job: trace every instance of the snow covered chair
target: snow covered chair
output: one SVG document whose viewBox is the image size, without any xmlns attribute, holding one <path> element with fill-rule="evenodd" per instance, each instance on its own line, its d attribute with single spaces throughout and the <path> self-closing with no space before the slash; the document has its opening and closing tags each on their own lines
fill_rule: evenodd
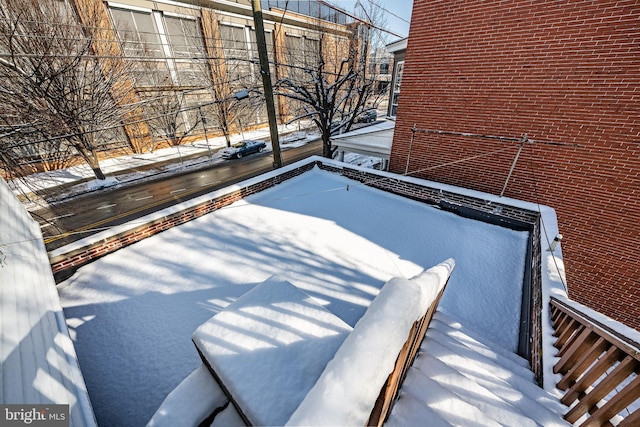
<svg viewBox="0 0 640 427">
<path fill-rule="evenodd" d="M 246 425 L 258 425 L 273 426 L 284 425 L 288 419 L 320 376 L 324 368 L 353 329 L 305 293 L 286 281 L 272 277 L 245 294 L 199 327 L 191 337 L 204 362 L 227 395 Z"/>
<path fill-rule="evenodd" d="M 387 282 L 324 370 L 321 376 L 286 424 L 291 426 L 312 425 L 372 425 L 379 426 L 383 424 L 391 410 L 407 371 L 413 362 L 455 265 L 454 259 L 449 259 L 410 279 L 394 278 Z"/>
<path fill-rule="evenodd" d="M 448 260 L 411 279 L 394 278 L 387 282 L 353 329 L 292 284 L 277 278 L 272 278 L 254 288 L 199 327 L 193 335 L 193 341 L 205 365 L 228 398 L 230 405 L 216 393 L 208 405 L 218 405 L 211 418 L 215 427 L 223 417 L 226 425 L 382 425 L 393 404 L 405 375 L 415 356 L 454 266 L 453 260 Z M 155 426 L 171 424 L 172 402 L 184 402 L 177 394 L 189 394 L 192 399 L 194 388 L 181 384 L 186 393 L 176 393 L 178 388 L 169 395 L 150 423 Z M 191 379 L 191 384 L 199 384 L 206 379 L 198 368 L 200 380 Z M 196 423 L 200 423 L 204 412 L 199 409 Z"/>
</svg>

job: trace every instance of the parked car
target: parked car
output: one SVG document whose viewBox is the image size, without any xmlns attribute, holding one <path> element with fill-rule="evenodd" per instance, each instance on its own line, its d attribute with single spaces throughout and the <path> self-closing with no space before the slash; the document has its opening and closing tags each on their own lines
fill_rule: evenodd
<svg viewBox="0 0 640 427">
<path fill-rule="evenodd" d="M 221 150 L 222 156 L 224 159 L 241 158 L 246 155 L 262 151 L 266 147 L 266 143 L 264 141 L 256 140 L 246 140 L 241 142 L 234 144 L 230 147 Z"/>
<path fill-rule="evenodd" d="M 330 124 L 331 135 L 335 135 L 344 133 L 344 130 L 347 124 L 346 122 L 336 121 L 335 121 Z"/>
<path fill-rule="evenodd" d="M 376 121 L 377 119 L 377 111 L 374 109 L 370 109 L 364 111 L 357 117 L 356 122 L 361 123 L 371 123 Z"/>
</svg>

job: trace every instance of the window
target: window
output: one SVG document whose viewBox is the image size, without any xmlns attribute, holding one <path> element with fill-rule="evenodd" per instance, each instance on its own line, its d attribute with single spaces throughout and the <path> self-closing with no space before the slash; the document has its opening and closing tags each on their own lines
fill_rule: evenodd
<svg viewBox="0 0 640 427">
<path fill-rule="evenodd" d="M 391 117 L 395 117 L 397 112 L 399 96 L 400 94 L 401 83 L 404 65 L 404 61 L 399 61 L 396 65 L 395 75 L 392 94 L 390 114 Z"/>
<path fill-rule="evenodd" d="M 257 72 L 260 66 L 259 61 L 259 52 L 258 54 L 256 35 L 255 29 L 251 28 L 250 31 L 250 50 L 249 57 L 252 58 L 254 64 L 256 68 L 254 72 L 255 77 L 259 75 Z M 275 76 L 275 56 L 272 37 L 271 32 L 265 31 L 265 38 L 267 50 L 268 57 L 270 62 L 270 73 L 272 77 Z M 258 83 L 262 83 L 259 80 Z"/>
<path fill-rule="evenodd" d="M 135 60 L 139 58 L 135 65 L 136 71 L 136 86 L 143 86 L 166 85 L 171 83 L 171 77 L 168 69 L 158 31 L 151 11 L 147 12 L 110 8 L 111 13 L 117 34 L 122 46 L 123 54 L 129 60 Z"/>
<path fill-rule="evenodd" d="M 257 47 L 256 33 L 254 28 L 249 30 L 250 40 L 250 49 L 249 56 L 253 59 L 252 66 L 252 74 L 255 78 L 252 84 L 261 86 L 262 82 L 259 71 L 260 71 L 259 55 Z M 265 38 L 268 56 L 270 65 L 269 66 L 272 82 L 275 82 L 276 71 L 275 70 L 275 57 L 272 34 L 271 32 L 265 32 Z M 267 122 L 268 118 L 266 108 L 266 104 L 261 103 L 259 107 L 253 112 L 254 120 L 259 123 Z M 249 117 L 245 118 L 246 122 L 251 121 Z M 273 100 L 277 104 L 277 97 Z"/>
<path fill-rule="evenodd" d="M 151 12 L 144 12 L 111 8 L 111 12 L 118 35 L 124 49 L 125 56 L 140 57 L 153 57 L 158 58 L 163 57 L 162 47 L 157 29 Z"/>
<path fill-rule="evenodd" d="M 167 38 L 170 50 L 170 54 L 178 85 L 185 86 L 205 86 L 207 77 L 206 66 L 204 62 L 195 58 L 201 58 L 205 57 L 205 50 L 198 22 L 194 19 L 170 16 L 165 15 L 163 20 L 164 24 L 164 31 Z"/>
<path fill-rule="evenodd" d="M 198 23 L 195 19 L 182 18 L 164 15 L 165 30 L 171 49 L 174 58 L 184 58 L 188 59 L 200 57 L 204 56 L 204 47 Z"/>
<path fill-rule="evenodd" d="M 302 37 L 294 36 L 288 34 L 285 36 L 286 50 L 287 54 L 286 56 L 287 64 L 292 65 L 298 65 L 298 59 L 303 57 L 303 46 Z"/>
<path fill-rule="evenodd" d="M 243 89 L 262 85 L 260 74 L 260 67 L 255 28 L 235 26 L 220 23 L 220 29 L 230 90 L 231 94 Z M 248 109 L 244 112 L 237 112 L 235 119 L 238 123 L 262 122 L 267 121 L 266 106 L 262 105 L 258 108 Z M 270 74 L 275 76 L 273 39 L 270 32 L 265 32 L 265 38 L 270 65 Z"/>
<path fill-rule="evenodd" d="M 244 27 L 239 27 L 220 24 L 220 30 L 222 41 L 223 49 L 230 87 L 246 87 L 246 81 L 251 79 L 251 68 L 249 60 L 247 45 L 247 41 Z"/>
<path fill-rule="evenodd" d="M 317 68 L 320 58 L 320 45 L 319 40 L 306 37 L 303 37 L 303 55 L 304 63 L 305 67 Z"/>
<path fill-rule="evenodd" d="M 318 39 L 315 39 L 304 36 L 299 36 L 287 34 L 285 38 L 287 53 L 287 64 L 294 66 L 299 66 L 315 68 L 318 64 L 320 57 L 320 43 Z"/>
</svg>

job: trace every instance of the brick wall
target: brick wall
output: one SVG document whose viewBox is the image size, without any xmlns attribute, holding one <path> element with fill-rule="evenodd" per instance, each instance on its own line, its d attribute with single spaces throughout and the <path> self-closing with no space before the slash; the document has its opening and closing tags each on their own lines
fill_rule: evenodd
<svg viewBox="0 0 640 427">
<path fill-rule="evenodd" d="M 496 194 L 500 194 L 520 144 L 515 142 L 486 138 L 411 132 L 412 127 L 518 138 L 525 134 L 538 142 L 524 146 L 504 195 L 545 204 L 557 210 L 570 297 L 636 329 L 640 329 L 640 219 L 640 4 L 636 1 L 523 1 L 459 1 L 435 2 L 415 0 L 390 167 L 391 172 L 405 173 L 405 169 L 416 176 Z"/>
</svg>

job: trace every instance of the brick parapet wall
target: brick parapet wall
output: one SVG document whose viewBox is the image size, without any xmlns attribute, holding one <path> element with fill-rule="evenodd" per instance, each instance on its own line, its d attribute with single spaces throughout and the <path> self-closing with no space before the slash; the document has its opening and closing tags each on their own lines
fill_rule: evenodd
<svg viewBox="0 0 640 427">
<path fill-rule="evenodd" d="M 311 169 L 315 164 L 309 163 L 288 171 L 208 200 L 197 205 L 188 207 L 181 211 L 168 214 L 157 219 L 152 213 L 153 219 L 115 234 L 110 234 L 97 242 L 92 240 L 84 246 L 54 256 L 50 259 L 52 270 L 57 283 L 70 276 L 76 269 L 101 257 L 173 227 L 190 221 L 229 205 L 248 196 L 262 191 L 303 173 Z"/>
<path fill-rule="evenodd" d="M 537 220 L 539 213 L 534 211 L 494 202 L 490 202 L 484 199 L 427 186 L 398 178 L 386 177 L 360 170 L 321 164 L 322 169 L 329 170 L 372 187 L 426 203 L 438 205 L 444 202 L 456 204 L 500 217 L 521 221 L 533 225 Z"/>
<path fill-rule="evenodd" d="M 542 310 L 543 306 L 542 285 L 542 241 L 541 218 L 539 217 L 536 221 L 531 232 L 530 240 L 532 244 L 531 265 L 531 296 L 530 301 L 532 314 L 530 325 L 531 329 L 529 339 L 531 340 L 530 357 L 531 368 L 535 375 L 540 386 L 542 387 L 543 371 L 543 367 L 542 363 L 543 357 L 542 351 L 543 345 Z"/>
<path fill-rule="evenodd" d="M 505 196 L 553 206 L 558 215 L 559 228 L 563 236 L 563 252 L 570 297 L 636 329 L 640 329 L 640 263 L 636 262 L 640 246 L 640 148 L 640 6 L 637 1 L 516 1 L 440 2 L 415 1 L 390 164 L 391 172 L 404 173 L 407 168 L 413 176 L 500 195 L 520 144 L 483 138 L 416 132 L 412 141 L 412 127 L 518 138 L 525 135 L 542 143 L 525 144 L 506 188 Z"/>
</svg>

